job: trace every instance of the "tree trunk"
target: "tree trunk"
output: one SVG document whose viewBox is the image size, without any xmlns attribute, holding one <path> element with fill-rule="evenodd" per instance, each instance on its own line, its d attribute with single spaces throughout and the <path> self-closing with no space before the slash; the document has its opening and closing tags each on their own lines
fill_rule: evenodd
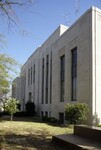
<svg viewBox="0 0 101 150">
<path fill-rule="evenodd" d="M 13 114 L 11 114 L 11 122 L 13 119 Z"/>
</svg>

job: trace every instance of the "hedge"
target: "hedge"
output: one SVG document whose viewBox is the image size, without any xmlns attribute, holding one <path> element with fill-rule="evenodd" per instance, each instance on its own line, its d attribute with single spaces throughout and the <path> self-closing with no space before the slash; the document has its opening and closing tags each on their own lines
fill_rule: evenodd
<svg viewBox="0 0 101 150">
<path fill-rule="evenodd" d="M 85 120 L 86 122 L 89 110 L 88 105 L 84 103 L 79 103 L 77 104 L 66 104 L 65 107 L 65 119 L 67 124 L 80 124 L 84 123 Z"/>
</svg>

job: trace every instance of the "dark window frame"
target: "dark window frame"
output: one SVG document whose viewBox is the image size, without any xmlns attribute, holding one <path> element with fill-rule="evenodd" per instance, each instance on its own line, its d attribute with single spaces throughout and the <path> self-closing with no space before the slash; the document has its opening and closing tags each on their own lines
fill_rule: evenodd
<svg viewBox="0 0 101 150">
<path fill-rule="evenodd" d="M 31 85 L 32 83 L 32 66 L 31 68 Z"/>
<path fill-rule="evenodd" d="M 48 117 L 48 111 L 45 111 L 45 117 Z"/>
<path fill-rule="evenodd" d="M 72 78 L 71 85 L 71 101 L 76 101 L 77 99 L 77 47 L 75 47 L 75 48 L 71 50 L 72 55 L 71 62 L 71 80 Z"/>
<path fill-rule="evenodd" d="M 52 52 L 51 50 L 50 61 L 50 105 L 52 102 Z"/>
<path fill-rule="evenodd" d="M 33 83 L 35 83 L 35 65 L 34 63 L 33 70 Z"/>
<path fill-rule="evenodd" d="M 46 93 L 45 97 L 46 95 L 45 99 L 45 103 L 48 104 L 48 94 L 49 96 L 48 91 L 49 79 L 49 55 L 47 55 L 46 58 Z"/>
<path fill-rule="evenodd" d="M 64 102 L 65 90 L 65 54 L 61 56 L 60 59 L 60 102 Z"/>
<path fill-rule="evenodd" d="M 42 104 L 44 104 L 44 57 L 42 60 Z"/>
<path fill-rule="evenodd" d="M 28 85 L 30 85 L 30 69 L 28 69 Z"/>
<path fill-rule="evenodd" d="M 32 99 L 32 94 L 33 93 L 29 92 L 29 99 L 30 103 Z"/>
<path fill-rule="evenodd" d="M 42 110 L 41 112 L 41 116 L 43 119 L 44 115 L 44 112 Z"/>
</svg>

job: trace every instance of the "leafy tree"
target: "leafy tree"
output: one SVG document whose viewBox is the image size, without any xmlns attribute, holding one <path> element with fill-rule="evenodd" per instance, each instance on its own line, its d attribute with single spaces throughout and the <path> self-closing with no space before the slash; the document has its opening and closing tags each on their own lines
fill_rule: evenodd
<svg viewBox="0 0 101 150">
<path fill-rule="evenodd" d="M 7 93 L 10 86 L 10 84 L 14 75 L 15 72 L 16 74 L 15 67 L 15 66 L 19 65 L 18 64 L 14 59 L 10 57 L 5 54 L 0 54 L 0 93 Z"/>
<path fill-rule="evenodd" d="M 19 26 L 19 20 L 17 14 L 18 14 L 17 10 L 24 9 L 25 9 L 26 12 L 26 8 L 27 9 L 35 4 L 36 0 L 0 0 L 0 21 L 4 23 L 7 23 L 7 25 L 10 31 L 12 31 L 13 27 L 16 25 L 18 28 Z M 11 75 L 10 75 L 11 73 L 9 72 L 14 71 L 15 71 L 15 67 L 14 67 L 16 63 L 14 59 L 10 57 L 5 54 L 1 54 L 0 52 L 0 92 L 1 90 L 5 92 L 5 88 L 9 89 L 9 84 L 8 80 L 11 79 Z M 0 47 L 2 47 L 1 45 L 5 45 L 5 36 L 2 32 L 1 34 L 0 32 Z"/>
<path fill-rule="evenodd" d="M 13 114 L 19 111 L 18 107 L 19 101 L 14 98 L 10 98 L 5 102 L 4 106 L 4 110 L 8 112 L 11 116 L 11 122 L 13 119 Z"/>
<path fill-rule="evenodd" d="M 68 124 L 80 124 L 87 120 L 88 113 L 89 109 L 88 110 L 88 105 L 84 103 L 79 103 L 77 104 L 66 104 L 65 107 L 65 120 L 66 120 Z"/>
<path fill-rule="evenodd" d="M 19 24 L 19 19 L 18 19 L 19 17 L 17 16 L 18 12 L 17 11 L 23 8 L 23 11 L 25 8 L 25 12 L 31 5 L 32 7 L 34 3 L 35 5 L 36 0 L 0 0 L 0 22 L 3 22 L 3 24 L 7 23 L 6 29 L 8 26 L 9 31 L 11 31 L 15 28 L 12 27 L 16 26 L 18 29 L 20 25 Z M 1 50 L 0 52 L 0 97 L 3 93 L 7 93 L 10 86 L 10 83 L 12 78 L 11 74 L 14 73 L 15 73 L 15 65 L 17 65 L 17 63 L 14 59 L 10 57 L 5 54 L 1 53 Z M 4 34 L 2 33 L 0 33 L 0 47 L 1 49 L 4 45 L 5 47 L 5 42 L 6 42 L 5 38 L 6 38 Z M 24 30 L 20 31 L 23 32 L 24 32 Z"/>
<path fill-rule="evenodd" d="M 17 15 L 17 7 L 18 9 L 23 8 L 29 8 L 27 7 L 32 6 L 32 2 L 33 4 L 35 0 L 0 0 L 0 21 L 4 23 L 7 23 L 8 28 L 11 32 L 15 24 L 18 28 L 19 26 L 18 22 L 19 23 Z M 3 93 L 7 93 L 10 85 L 9 83 L 10 83 L 12 78 L 11 74 L 12 74 L 11 72 L 15 73 L 15 65 L 17 65 L 17 62 L 12 58 L 6 55 L 7 54 L 0 53 L 0 96 Z M 4 46 L 6 41 L 5 39 L 5 35 L 2 33 L 0 33 L 0 47 Z"/>
</svg>

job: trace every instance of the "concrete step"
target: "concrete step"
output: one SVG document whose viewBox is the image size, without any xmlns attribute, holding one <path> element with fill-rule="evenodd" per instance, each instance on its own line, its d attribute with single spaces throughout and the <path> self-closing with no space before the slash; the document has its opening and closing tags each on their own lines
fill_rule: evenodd
<svg viewBox="0 0 101 150">
<path fill-rule="evenodd" d="M 62 135 L 57 135 L 52 137 L 52 140 L 55 142 L 57 142 L 61 144 L 65 144 L 67 146 L 67 150 L 101 150 L 101 143 L 96 141 L 92 140 L 79 136 L 72 134 L 66 134 Z"/>
<path fill-rule="evenodd" d="M 101 128 L 92 126 L 84 125 L 75 125 L 74 128 L 74 134 L 79 136 L 83 136 L 81 137 L 92 139 L 92 140 L 101 142 Z"/>
</svg>

